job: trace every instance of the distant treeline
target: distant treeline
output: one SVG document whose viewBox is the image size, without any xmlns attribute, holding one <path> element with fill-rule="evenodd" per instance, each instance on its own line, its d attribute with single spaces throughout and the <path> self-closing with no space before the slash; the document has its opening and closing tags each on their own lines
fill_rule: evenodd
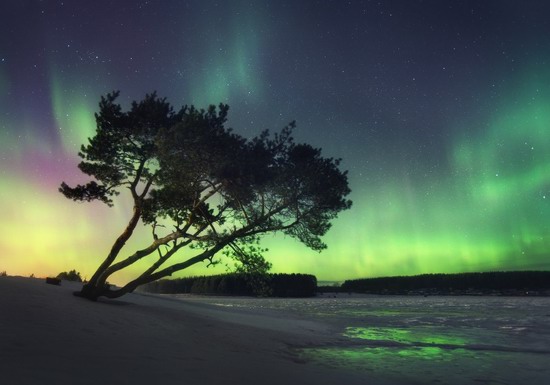
<svg viewBox="0 0 550 385">
<path fill-rule="evenodd" d="M 479 292 L 483 293 L 492 292 L 507 293 L 534 291 L 542 292 L 550 290 L 550 271 L 515 271 L 509 272 L 461 273 L 457 274 L 426 274 L 414 276 L 402 276 L 348 280 L 342 284 L 340 290 L 344 292 L 372 293 L 377 294 L 404 294 L 417 291 L 418 292 L 458 293 Z"/>
<path fill-rule="evenodd" d="M 258 276 L 247 274 L 242 274 L 235 273 L 231 274 L 227 274 L 208 276 L 200 276 L 156 281 L 143 286 L 142 290 L 147 292 L 163 294 L 198 294 L 219 295 L 252 296 L 260 295 L 278 297 L 307 297 L 315 295 L 317 287 L 317 280 L 315 276 L 304 274 L 270 274 Z"/>
</svg>

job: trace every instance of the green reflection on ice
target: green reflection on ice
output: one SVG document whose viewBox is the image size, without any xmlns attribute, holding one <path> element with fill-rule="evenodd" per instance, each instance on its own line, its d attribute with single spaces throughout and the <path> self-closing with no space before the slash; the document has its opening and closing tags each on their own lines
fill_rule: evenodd
<svg viewBox="0 0 550 385">
<path fill-rule="evenodd" d="M 442 333 L 433 328 L 426 329 L 418 328 L 413 329 L 376 327 L 372 328 L 356 327 L 347 327 L 344 336 L 375 341 L 387 341 L 396 342 L 402 344 L 428 344 L 454 346 L 456 347 L 463 346 L 472 341 L 467 341 L 464 337 Z"/>
<path fill-rule="evenodd" d="M 472 378 L 484 378 L 487 369 L 492 367 L 493 357 L 483 352 L 470 351 L 462 348 L 452 349 L 433 347 L 404 346 L 406 347 L 338 347 L 305 349 L 302 353 L 304 358 L 318 364 L 362 372 L 368 372 L 369 378 L 374 382 L 382 378 L 384 383 L 411 384 L 440 383 L 450 385 L 460 385 L 474 383 Z"/>
<path fill-rule="evenodd" d="M 439 363 L 452 362 L 458 359 L 475 359 L 480 355 L 475 352 L 460 348 L 454 349 L 445 349 L 437 347 L 418 347 L 375 347 L 359 348 L 355 347 L 339 348 L 325 348 L 309 349 L 305 352 L 307 357 L 315 361 L 330 362 L 336 366 L 358 367 L 367 368 L 373 370 L 380 370 L 389 368 L 402 367 L 405 362 L 401 359 L 406 358 L 407 366 L 412 366 L 428 361 L 441 362 Z"/>
<path fill-rule="evenodd" d="M 408 384 L 418 384 L 437 383 L 449 385 L 459 385 L 479 383 L 492 384 L 546 384 L 550 370 L 548 366 L 548 355 L 523 352 L 514 352 L 483 350 L 470 350 L 466 348 L 454 348 L 435 346 L 424 346 L 405 345 L 401 346 L 371 347 L 328 347 L 303 349 L 301 354 L 303 358 L 322 365 L 368 372 L 370 377 L 375 383 L 377 378 L 383 378 L 385 383 Z"/>
<path fill-rule="evenodd" d="M 415 348 L 403 349 L 398 351 L 398 355 L 402 357 L 409 358 L 419 358 L 427 360 L 432 360 L 447 361 L 451 359 L 455 355 L 462 354 L 466 351 L 455 352 L 451 350 L 445 350 L 441 348 L 435 347 L 421 347 Z"/>
</svg>

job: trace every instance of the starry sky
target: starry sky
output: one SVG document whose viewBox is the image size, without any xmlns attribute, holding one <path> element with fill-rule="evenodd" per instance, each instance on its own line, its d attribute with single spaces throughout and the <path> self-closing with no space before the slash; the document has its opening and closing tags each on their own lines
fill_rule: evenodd
<svg viewBox="0 0 550 385">
<path fill-rule="evenodd" d="M 153 0 L 149 1 L 9 0 L 0 3 L 0 270 L 12 274 L 44 276 L 75 268 L 89 278 L 129 219 L 132 206 L 122 198 L 113 209 L 97 203 L 77 205 L 57 192 L 61 180 L 73 184 L 87 181 L 77 168 L 79 146 L 95 133 L 94 116 L 101 94 L 120 89 L 123 107 L 155 90 L 176 106 L 191 104 L 201 107 L 222 102 L 230 104 L 229 127 L 249 138 L 265 129 L 276 131 L 292 120 L 297 120 L 296 139 L 322 148 L 325 155 L 344 159 L 341 167 L 348 170 L 353 208 L 341 214 L 325 238 L 328 249 L 319 254 L 291 239 L 268 235 L 264 241 L 274 272 L 314 273 L 320 280 L 443 272 L 550 269 L 550 8 L 550 1 L 467 0 L 323 1 L 298 0 L 257 1 Z M 150 241 L 150 231 L 143 227 L 127 245 L 127 254 Z M 225 272 L 224 264 L 213 269 L 200 264 L 182 275 Z M 113 277 L 114 282 L 125 283 L 142 265 Z"/>
</svg>

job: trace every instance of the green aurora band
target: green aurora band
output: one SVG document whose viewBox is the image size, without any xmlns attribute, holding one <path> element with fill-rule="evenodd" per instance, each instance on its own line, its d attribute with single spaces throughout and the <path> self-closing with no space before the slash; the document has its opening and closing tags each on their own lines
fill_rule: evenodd
<svg viewBox="0 0 550 385">
<path fill-rule="evenodd" d="M 550 110 L 550 90 L 546 84 L 519 93 L 521 103 L 505 102 L 501 110 L 506 112 L 487 119 L 486 130 L 475 130 L 479 134 L 452 138 L 448 151 L 450 174 L 422 185 L 412 177 L 386 178 L 381 186 L 365 186 L 363 190 L 368 191 L 368 199 L 359 196 L 357 190 L 362 190 L 361 181 L 352 175 L 352 181 L 354 206 L 351 213 L 344 213 L 327 236 L 329 247 L 327 259 L 289 248 L 286 255 L 293 255 L 288 261 L 304 259 L 303 268 L 316 262 L 319 270 L 327 272 L 320 277 L 330 276 L 340 280 L 353 277 L 421 274 L 422 273 L 502 270 L 549 269 L 550 230 Z M 275 260 L 280 247 L 272 253 Z"/>
<path fill-rule="evenodd" d="M 94 135 L 96 126 L 95 122 L 94 113 L 97 100 L 90 101 L 86 96 L 87 94 L 72 84 L 64 84 L 51 70 L 50 81 L 50 98 L 52 106 L 52 113 L 59 131 L 59 138 L 62 143 L 64 149 L 67 153 L 78 152 L 82 144 L 87 143 L 88 139 Z"/>
<path fill-rule="evenodd" d="M 178 71 L 184 78 L 184 82 L 189 85 L 189 99 L 195 106 L 206 106 L 210 104 L 225 103 L 232 99 L 246 100 L 252 97 L 257 100 L 261 98 L 262 93 L 261 70 L 261 64 L 259 60 L 259 49 L 261 41 L 257 31 L 261 30 L 260 26 L 265 17 L 261 9 L 255 9 L 242 2 L 236 6 L 240 10 L 225 29 L 215 23 L 211 23 L 210 15 L 204 15 L 204 24 L 210 26 L 202 32 L 207 43 L 202 56 L 198 59 L 194 57 L 187 60 L 185 67 L 192 70 L 185 70 L 188 76 L 183 75 L 184 71 Z M 224 40 L 218 37 L 225 36 Z"/>
</svg>

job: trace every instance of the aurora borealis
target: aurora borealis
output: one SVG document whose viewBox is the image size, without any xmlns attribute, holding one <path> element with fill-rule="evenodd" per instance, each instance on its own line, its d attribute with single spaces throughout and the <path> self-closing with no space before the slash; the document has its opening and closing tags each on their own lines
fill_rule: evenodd
<svg viewBox="0 0 550 385">
<path fill-rule="evenodd" d="M 550 269 L 550 30 L 550 4 L 546 1 L 443 1 L 439 0 L 351 1 L 105 1 L 12 1 L 0 4 L 0 184 L 0 270 L 12 274 L 45 276 L 75 268 L 89 278 L 130 216 L 131 207 L 121 199 L 113 209 L 97 204 L 74 204 L 56 191 L 62 180 L 73 183 L 85 180 L 77 168 L 79 147 L 94 131 L 94 114 L 100 96 L 117 88 L 127 103 L 155 90 L 176 106 L 191 104 L 201 107 L 222 102 L 230 104 L 229 125 L 241 134 L 252 136 L 265 129 L 278 130 L 291 120 L 297 120 L 296 139 L 322 148 L 324 155 L 343 158 L 342 167 L 348 169 L 354 206 L 338 218 L 325 238 L 329 248 L 319 255 L 293 240 L 269 236 L 264 240 L 275 272 L 313 273 L 321 280 L 443 272 Z M 150 231 L 145 227 L 127 246 L 127 254 L 150 239 Z M 223 264 L 215 269 L 200 266 L 181 275 L 224 272 Z"/>
</svg>

